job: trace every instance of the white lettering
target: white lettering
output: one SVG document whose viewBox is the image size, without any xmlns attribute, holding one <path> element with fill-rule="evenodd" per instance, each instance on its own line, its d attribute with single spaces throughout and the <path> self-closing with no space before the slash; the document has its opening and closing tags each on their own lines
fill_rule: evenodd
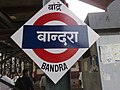
<svg viewBox="0 0 120 90">
<path fill-rule="evenodd" d="M 78 42 L 78 32 L 45 32 L 37 31 L 38 36 L 37 37 L 39 41 L 47 42 L 54 41 L 58 40 L 59 42 L 64 43 L 65 47 L 67 44 L 67 40 L 68 40 L 72 43 Z"/>
</svg>

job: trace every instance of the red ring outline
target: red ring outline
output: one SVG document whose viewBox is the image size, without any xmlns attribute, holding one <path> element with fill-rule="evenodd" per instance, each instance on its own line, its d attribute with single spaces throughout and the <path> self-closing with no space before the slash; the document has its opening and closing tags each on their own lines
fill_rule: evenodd
<svg viewBox="0 0 120 90">
<path fill-rule="evenodd" d="M 47 62 L 53 63 L 57 63 L 62 62 L 67 60 L 75 54 L 78 50 L 78 48 L 68 48 L 67 50 L 63 52 L 58 54 L 54 54 L 47 51 L 43 49 L 33 49 L 33 50 L 37 56 Z M 67 15 L 63 13 L 55 12 L 53 13 L 49 13 L 44 15 L 37 19 L 37 21 L 35 21 L 34 25 L 43 25 L 48 22 L 50 21 L 57 20 L 58 22 L 58 20 L 67 24 L 68 25 L 78 25 L 76 21 L 74 19 Z"/>
</svg>

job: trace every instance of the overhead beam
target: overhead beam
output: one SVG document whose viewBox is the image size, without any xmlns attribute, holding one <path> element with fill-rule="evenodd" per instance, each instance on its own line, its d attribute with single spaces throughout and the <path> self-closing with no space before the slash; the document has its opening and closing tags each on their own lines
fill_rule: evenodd
<svg viewBox="0 0 120 90">
<path fill-rule="evenodd" d="M 14 27 L 13 24 L 12 20 L 0 9 L 0 22 L 3 26 L 5 28 L 10 28 Z"/>
<path fill-rule="evenodd" d="M 42 6 L 41 5 L 37 6 L 39 5 L 32 5 L 30 6 L 10 6 L 2 7 L 3 10 L 9 14 L 14 14 L 19 13 L 28 12 L 35 11 L 36 12 L 42 8 Z"/>
</svg>

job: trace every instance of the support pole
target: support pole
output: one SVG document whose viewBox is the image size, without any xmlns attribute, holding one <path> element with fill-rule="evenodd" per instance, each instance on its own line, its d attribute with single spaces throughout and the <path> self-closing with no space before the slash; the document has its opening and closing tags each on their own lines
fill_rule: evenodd
<svg viewBox="0 0 120 90">
<path fill-rule="evenodd" d="M 46 90 L 71 90 L 70 79 L 70 71 L 69 71 L 56 83 L 58 84 L 54 84 L 52 80 L 51 82 L 51 79 L 48 79 L 50 78 L 46 76 Z"/>
<path fill-rule="evenodd" d="M 70 70 L 61 78 L 62 79 L 58 81 L 57 84 L 54 84 L 53 81 L 50 80 L 49 77 L 46 76 L 46 84 L 45 88 L 47 88 L 44 90 L 62 90 L 60 89 L 65 90 L 71 90 L 70 76 Z M 43 0 L 43 6 L 44 6 L 51 0 Z M 64 3 L 65 3 L 65 0 L 60 0 Z M 57 77 L 57 76 L 56 75 L 56 77 Z"/>
<path fill-rule="evenodd" d="M 43 0 L 43 6 L 44 6 L 51 0 Z"/>
</svg>

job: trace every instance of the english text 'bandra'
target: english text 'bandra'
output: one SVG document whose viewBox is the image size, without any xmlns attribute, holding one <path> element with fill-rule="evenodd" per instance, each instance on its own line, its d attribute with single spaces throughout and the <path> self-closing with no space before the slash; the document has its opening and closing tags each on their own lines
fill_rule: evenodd
<svg viewBox="0 0 120 90">
<path fill-rule="evenodd" d="M 42 69 L 49 72 L 60 72 L 65 70 L 69 68 L 67 66 L 66 63 L 58 64 L 51 64 L 43 62 L 41 68 Z"/>
</svg>

